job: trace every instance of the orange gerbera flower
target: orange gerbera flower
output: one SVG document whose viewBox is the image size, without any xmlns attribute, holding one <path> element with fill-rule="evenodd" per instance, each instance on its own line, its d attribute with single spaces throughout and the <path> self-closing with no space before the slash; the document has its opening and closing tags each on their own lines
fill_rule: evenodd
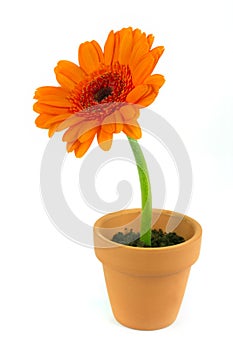
<svg viewBox="0 0 233 350">
<path fill-rule="evenodd" d="M 147 106 L 153 102 L 165 80 L 163 76 L 158 74 L 151 75 L 158 61 L 164 50 L 162 46 L 151 49 L 154 39 L 152 34 L 147 36 L 138 29 L 134 30 L 130 27 L 121 29 L 115 33 L 111 31 L 108 36 L 103 51 L 96 41 L 86 42 L 81 44 L 78 52 L 79 66 L 69 61 L 59 61 L 55 69 L 56 78 L 60 87 L 41 87 L 36 90 L 34 98 L 38 100 L 34 105 L 34 111 L 40 114 L 36 120 L 36 125 L 41 128 L 49 129 L 49 137 L 57 131 L 67 129 L 63 136 L 63 141 L 67 141 L 67 151 L 74 151 L 77 157 L 82 157 L 87 151 L 96 135 L 100 147 L 104 150 L 108 150 L 111 146 L 113 134 L 123 131 L 129 137 L 136 139 L 141 138 L 141 130 L 137 120 L 139 116 L 139 108 Z"/>
</svg>

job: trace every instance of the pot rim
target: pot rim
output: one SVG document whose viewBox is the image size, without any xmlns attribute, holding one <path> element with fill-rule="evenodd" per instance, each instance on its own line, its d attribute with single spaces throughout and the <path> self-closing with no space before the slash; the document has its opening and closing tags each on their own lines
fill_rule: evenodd
<svg viewBox="0 0 233 350">
<path fill-rule="evenodd" d="M 97 231 L 102 227 L 101 223 L 107 219 L 107 217 L 115 217 L 121 215 L 121 213 L 126 213 L 138 211 L 140 212 L 142 208 L 131 208 L 129 209 L 125 209 L 107 214 L 101 217 L 95 222 L 94 226 L 94 230 L 95 234 L 99 236 L 102 240 L 109 244 L 111 242 L 111 248 L 116 248 L 129 249 L 134 251 L 138 250 L 139 251 L 161 251 L 166 252 L 164 251 L 170 250 L 181 249 L 190 244 L 201 238 L 202 234 L 202 228 L 200 224 L 194 219 L 187 215 L 177 212 L 169 210 L 153 208 L 153 212 L 159 212 L 163 215 L 170 216 L 175 216 L 179 217 L 182 216 L 182 220 L 186 221 L 195 227 L 195 231 L 192 237 L 186 240 L 185 242 L 170 246 L 160 247 L 134 247 L 122 244 L 112 241 L 103 235 L 103 234 Z"/>
</svg>

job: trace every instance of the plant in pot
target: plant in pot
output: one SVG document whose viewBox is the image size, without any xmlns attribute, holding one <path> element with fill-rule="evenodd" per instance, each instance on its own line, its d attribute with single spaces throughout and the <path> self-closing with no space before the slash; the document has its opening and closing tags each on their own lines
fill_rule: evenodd
<svg viewBox="0 0 233 350">
<path fill-rule="evenodd" d="M 34 104 L 34 111 L 40 114 L 36 120 L 36 125 L 41 128 L 48 129 L 50 138 L 55 132 L 64 130 L 63 141 L 67 142 L 67 152 L 74 152 L 78 159 L 88 151 L 96 135 L 98 143 L 102 150 L 107 151 L 111 148 L 113 135 L 122 132 L 126 135 L 135 158 L 139 176 L 141 191 L 141 208 L 125 210 L 104 215 L 94 225 L 95 254 L 103 264 L 108 293 L 114 316 L 122 324 L 130 328 L 150 330 L 166 327 L 175 320 L 181 304 L 191 266 L 198 259 L 201 242 L 201 226 L 193 219 L 183 214 L 161 209 L 152 209 L 151 187 L 145 158 L 137 140 L 141 138 L 141 129 L 137 121 L 140 114 L 140 109 L 149 106 L 155 99 L 165 80 L 161 74 L 151 74 L 164 50 L 161 45 L 152 49 L 153 35 L 147 35 L 140 30 L 129 27 L 116 32 L 111 31 L 108 36 L 103 51 L 97 41 L 85 42 L 80 45 L 78 53 L 79 65 L 64 60 L 59 61 L 55 69 L 56 78 L 60 86 L 48 86 L 37 88 L 34 98 L 38 101 Z M 167 232 L 167 226 L 175 228 L 175 232 Z"/>
</svg>

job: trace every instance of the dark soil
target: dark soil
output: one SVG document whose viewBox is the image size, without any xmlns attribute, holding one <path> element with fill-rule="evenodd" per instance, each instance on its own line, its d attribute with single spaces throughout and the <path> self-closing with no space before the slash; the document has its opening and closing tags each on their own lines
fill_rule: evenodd
<svg viewBox="0 0 233 350">
<path fill-rule="evenodd" d="M 175 245 L 179 244 L 184 242 L 186 240 L 184 238 L 176 234 L 175 232 L 165 233 L 160 229 L 158 230 L 153 229 L 152 232 L 151 242 L 151 246 L 148 246 L 141 242 L 139 238 L 140 238 L 140 234 L 135 232 L 134 233 L 132 229 L 130 231 L 125 233 L 119 232 L 114 235 L 112 239 L 112 241 L 113 241 L 117 243 L 134 247 L 139 247 L 150 248 L 163 247 Z"/>
</svg>

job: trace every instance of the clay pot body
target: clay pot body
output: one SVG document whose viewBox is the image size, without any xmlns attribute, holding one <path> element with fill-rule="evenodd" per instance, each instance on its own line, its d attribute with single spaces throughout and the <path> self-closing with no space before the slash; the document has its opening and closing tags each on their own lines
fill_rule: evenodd
<svg viewBox="0 0 233 350">
<path fill-rule="evenodd" d="M 116 319 L 122 324 L 131 328 L 145 330 L 153 330 L 163 328 L 174 322 L 177 316 L 182 300 L 191 267 L 199 256 L 202 231 L 201 227 L 196 221 L 189 217 L 181 214 L 164 210 L 153 210 L 153 227 L 167 232 L 168 224 L 173 228 L 175 227 L 174 231 L 185 238 L 185 242 L 177 245 L 159 248 L 136 248 L 118 244 L 111 241 L 112 236 L 119 231 L 124 232 L 125 228 L 132 229 L 136 232 L 139 232 L 140 222 L 140 209 L 129 209 L 106 215 L 95 222 L 94 231 L 95 253 L 98 259 L 102 262 L 103 266 L 108 293 L 113 313 Z"/>
</svg>

